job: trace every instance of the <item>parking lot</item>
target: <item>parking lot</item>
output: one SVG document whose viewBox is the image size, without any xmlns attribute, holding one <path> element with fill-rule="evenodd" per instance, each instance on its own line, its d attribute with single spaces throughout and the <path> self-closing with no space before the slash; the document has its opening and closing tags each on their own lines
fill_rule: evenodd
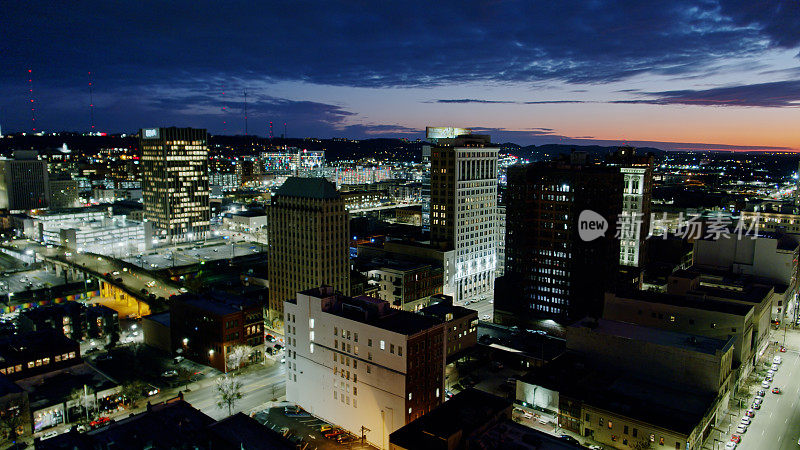
<svg viewBox="0 0 800 450">
<path fill-rule="evenodd" d="M 348 443 L 339 443 L 330 439 L 326 439 L 320 431 L 320 427 L 329 423 L 309 415 L 302 417 L 289 417 L 284 410 L 285 406 L 292 406 L 287 403 L 255 413 L 254 418 L 263 424 L 277 431 L 286 431 L 288 437 L 296 442 L 302 441 L 307 444 L 306 450 L 313 450 L 318 449 L 322 450 L 361 449 L 376 449 L 368 444 L 362 444 L 359 439 Z"/>
<path fill-rule="evenodd" d="M 37 289 L 55 286 L 64 284 L 64 278 L 56 276 L 54 272 L 49 272 L 38 268 L 33 270 L 21 271 L 13 273 L 4 273 L 0 280 L 0 295 L 5 295 L 10 292 L 15 293 L 24 291 L 28 289 Z"/>
<path fill-rule="evenodd" d="M 206 245 L 201 244 L 193 245 L 183 245 L 149 251 L 142 254 L 140 259 L 138 255 L 124 258 L 124 261 L 149 270 L 158 269 L 196 264 L 203 261 L 211 261 L 249 255 L 260 251 L 263 245 L 240 241 L 232 242 L 225 240 L 219 240 L 215 243 Z"/>
</svg>

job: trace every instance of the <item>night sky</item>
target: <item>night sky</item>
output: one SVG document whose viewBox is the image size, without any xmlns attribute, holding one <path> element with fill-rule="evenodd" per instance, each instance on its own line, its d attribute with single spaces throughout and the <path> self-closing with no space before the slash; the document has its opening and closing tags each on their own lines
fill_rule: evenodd
<svg viewBox="0 0 800 450">
<path fill-rule="evenodd" d="M 248 90 L 249 133 L 265 136 L 271 120 L 278 136 L 287 124 L 289 137 L 422 137 L 425 125 L 452 125 L 484 129 L 498 142 L 510 141 L 522 144 L 566 143 L 647 145 L 666 148 L 765 149 L 800 149 L 800 1 L 532 1 L 430 2 L 350 1 L 336 2 L 275 1 L 271 2 L 91 2 L 4 2 L 0 20 L 0 122 L 3 132 L 31 131 L 28 70 L 31 69 L 38 130 L 89 130 L 89 71 L 92 75 L 96 131 L 129 132 L 145 126 L 191 126 L 208 128 L 212 133 L 243 134 L 243 91 Z"/>
</svg>

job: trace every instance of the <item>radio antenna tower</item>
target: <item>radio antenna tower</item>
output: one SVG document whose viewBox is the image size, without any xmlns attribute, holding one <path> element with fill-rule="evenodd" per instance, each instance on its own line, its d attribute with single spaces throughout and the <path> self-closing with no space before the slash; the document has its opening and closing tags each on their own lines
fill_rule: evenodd
<svg viewBox="0 0 800 450">
<path fill-rule="evenodd" d="M 288 138 L 286 130 L 286 126 L 287 126 L 286 122 L 284 122 L 284 130 L 283 137 L 284 139 Z"/>
<path fill-rule="evenodd" d="M 223 105 L 222 105 L 223 127 L 223 134 L 227 134 L 227 124 L 226 109 L 227 109 L 225 101 L 225 94 L 224 83 L 222 86 L 222 101 Z"/>
<path fill-rule="evenodd" d="M 33 91 L 32 84 L 32 69 L 28 69 L 29 77 L 29 91 L 31 111 L 32 131 L 36 132 L 35 104 Z"/>
<path fill-rule="evenodd" d="M 247 92 L 245 88 L 244 93 L 244 133 L 246 137 L 248 134 L 248 120 L 247 113 Z"/>
<path fill-rule="evenodd" d="M 95 128 L 94 117 L 93 90 L 92 72 L 88 72 L 88 84 L 90 100 L 89 108 L 90 116 L 90 131 L 94 131 Z"/>
<path fill-rule="evenodd" d="M 269 139 L 272 140 L 273 138 L 273 123 L 274 122 L 270 121 L 269 126 Z"/>
</svg>

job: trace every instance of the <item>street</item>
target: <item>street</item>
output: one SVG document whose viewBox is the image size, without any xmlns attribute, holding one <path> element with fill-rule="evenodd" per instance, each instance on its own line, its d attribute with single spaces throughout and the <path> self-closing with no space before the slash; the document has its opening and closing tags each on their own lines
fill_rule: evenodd
<svg viewBox="0 0 800 450">
<path fill-rule="evenodd" d="M 478 319 L 481 320 L 492 321 L 493 317 L 493 295 L 489 294 L 488 297 L 477 301 L 472 301 L 467 305 L 461 305 L 467 308 L 475 310 L 478 312 Z M 488 319 L 484 318 L 488 315 Z"/>
<path fill-rule="evenodd" d="M 242 412 L 248 414 L 254 409 L 270 401 L 274 398 L 279 399 L 285 397 L 285 365 L 278 361 L 258 370 L 248 370 L 238 377 L 242 385 L 242 398 L 236 402 L 233 413 Z M 204 413 L 217 420 L 228 416 L 227 409 L 221 409 L 216 406 L 217 397 L 215 384 L 213 380 L 207 380 L 200 389 L 194 389 L 194 385 L 190 384 L 191 391 L 185 394 L 185 400 Z"/>
<path fill-rule="evenodd" d="M 800 431 L 800 331 L 788 331 L 786 335 L 787 353 L 774 352 L 774 345 L 765 353 L 771 361 L 773 355 L 780 355 L 783 359 L 769 389 L 765 389 L 766 393 L 761 409 L 756 411 L 752 422 L 745 433 L 741 435 L 741 442 L 737 449 L 771 449 L 778 450 L 797 449 Z M 735 429 L 745 410 L 751 405 L 755 391 L 763 388 L 759 387 L 750 389 L 751 395 L 743 410 L 733 406 L 730 412 L 736 414 L 727 418 L 733 421 L 731 428 L 732 433 L 727 433 L 727 424 L 723 429 L 726 433 L 713 433 L 705 447 L 722 449 L 730 439 L 730 434 L 736 434 Z M 782 341 L 783 332 L 774 332 L 772 339 Z M 777 387 L 782 390 L 782 394 L 773 394 L 770 389 Z M 716 435 L 722 435 L 721 439 Z"/>
</svg>

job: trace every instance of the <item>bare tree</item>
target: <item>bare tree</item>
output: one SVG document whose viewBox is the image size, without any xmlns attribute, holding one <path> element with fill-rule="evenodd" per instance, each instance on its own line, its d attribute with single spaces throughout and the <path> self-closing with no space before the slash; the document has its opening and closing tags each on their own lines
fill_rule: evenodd
<svg viewBox="0 0 800 450">
<path fill-rule="evenodd" d="M 253 348 L 247 345 L 238 345 L 233 347 L 228 355 L 228 367 L 232 370 L 236 370 L 242 367 L 248 360 L 253 351 Z"/>
<path fill-rule="evenodd" d="M 19 436 L 26 421 L 24 412 L 25 410 L 24 404 L 18 400 L 13 400 L 4 406 L 4 410 L 0 412 L 0 429 L 2 432 L 2 443 L 16 443 Z"/>
<path fill-rule="evenodd" d="M 233 408 L 238 400 L 242 398 L 241 389 L 242 385 L 235 375 L 224 374 L 216 380 L 216 387 L 217 399 L 216 406 L 221 409 L 227 408 L 228 412 L 228 415 L 232 415 Z"/>
</svg>

